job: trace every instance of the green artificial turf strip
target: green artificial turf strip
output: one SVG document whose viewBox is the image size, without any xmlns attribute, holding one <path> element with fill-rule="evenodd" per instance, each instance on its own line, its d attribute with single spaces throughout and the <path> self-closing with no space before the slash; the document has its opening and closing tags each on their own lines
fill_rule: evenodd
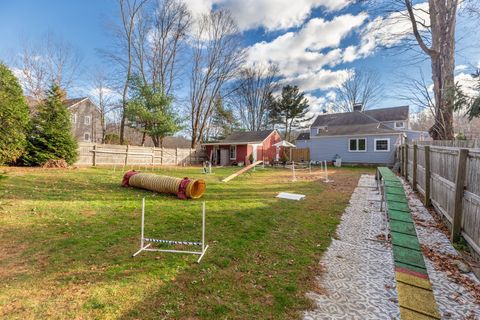
<svg viewBox="0 0 480 320">
<path fill-rule="evenodd" d="M 393 231 L 410 235 L 415 236 L 416 236 L 416 231 L 413 222 L 407 222 L 395 220 L 390 220 L 390 229 Z"/>
<path fill-rule="evenodd" d="M 421 250 L 419 242 L 416 235 L 411 235 L 403 233 L 393 231 L 391 232 L 391 236 L 392 244 L 395 246 L 399 246 L 419 251 Z"/>
<path fill-rule="evenodd" d="M 403 264 L 412 266 L 420 268 L 426 268 L 424 262 L 423 255 L 420 251 L 406 248 L 397 246 L 393 246 L 393 252 L 394 260 L 395 262 L 399 262 Z"/>
</svg>

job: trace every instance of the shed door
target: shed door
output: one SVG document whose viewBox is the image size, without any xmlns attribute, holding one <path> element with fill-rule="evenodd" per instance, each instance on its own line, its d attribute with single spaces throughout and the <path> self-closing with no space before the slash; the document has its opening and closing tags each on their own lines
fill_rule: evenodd
<svg viewBox="0 0 480 320">
<path fill-rule="evenodd" d="M 223 166 L 227 166 L 229 163 L 229 149 L 222 148 L 221 150 L 220 148 L 220 165 Z"/>
</svg>

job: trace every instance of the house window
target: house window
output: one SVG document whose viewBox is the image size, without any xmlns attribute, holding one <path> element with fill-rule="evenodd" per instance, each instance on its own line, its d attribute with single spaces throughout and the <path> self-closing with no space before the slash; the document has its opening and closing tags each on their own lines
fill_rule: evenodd
<svg viewBox="0 0 480 320">
<path fill-rule="evenodd" d="M 352 152 L 366 152 L 367 149 L 366 144 L 366 138 L 357 138 L 353 139 L 349 139 L 349 151 Z"/>
<path fill-rule="evenodd" d="M 85 116 L 84 119 L 84 124 L 86 125 L 90 125 L 91 121 L 91 116 Z"/>
<path fill-rule="evenodd" d="M 403 121 L 395 121 L 395 128 L 399 129 L 400 128 L 405 128 L 405 122 Z"/>
<path fill-rule="evenodd" d="M 85 134 L 84 132 L 84 141 L 90 141 L 90 133 L 86 132 Z"/>
<path fill-rule="evenodd" d="M 75 124 L 77 121 L 77 114 L 72 114 L 71 117 L 71 122 Z"/>
<path fill-rule="evenodd" d="M 230 148 L 230 160 L 236 160 L 236 152 L 237 151 L 236 147 L 237 149 L 236 145 L 231 145 Z"/>
<path fill-rule="evenodd" d="M 375 139 L 375 151 L 378 152 L 389 152 L 390 150 L 390 139 Z"/>
</svg>

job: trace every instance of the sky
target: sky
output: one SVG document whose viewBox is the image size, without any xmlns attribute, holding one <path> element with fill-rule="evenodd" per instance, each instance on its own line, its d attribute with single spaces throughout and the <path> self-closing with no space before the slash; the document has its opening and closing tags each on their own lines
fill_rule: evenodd
<svg viewBox="0 0 480 320">
<path fill-rule="evenodd" d="M 425 59 L 418 59 L 418 53 L 396 49 L 384 49 L 396 45 L 398 41 L 390 36 L 393 32 L 410 28 L 408 22 L 399 22 L 393 25 L 384 23 L 384 17 L 379 10 L 371 10 L 350 0 L 192 0 L 186 2 L 195 16 L 213 9 L 222 8 L 230 9 L 242 32 L 244 45 L 247 49 L 247 63 L 276 63 L 280 67 L 280 84 L 297 84 L 310 100 L 312 112 L 318 112 L 334 98 L 334 90 L 351 71 L 369 69 L 378 73 L 384 86 L 382 98 L 374 108 L 410 104 L 402 98 L 399 88 L 405 74 L 418 76 L 421 70 L 429 79 L 429 62 Z M 21 51 L 22 43 L 29 42 L 34 43 L 50 32 L 70 43 L 83 58 L 81 71 L 69 96 L 90 93 L 94 71 L 106 63 L 100 52 L 113 45 L 107 26 L 116 20 L 118 8 L 115 0 L 0 0 L 0 59 L 13 66 Z M 480 66 L 480 37 L 473 31 L 479 22 L 462 15 L 459 19 L 457 36 L 458 40 L 456 62 L 458 79 L 466 79 L 475 66 Z M 188 88 L 182 88 L 178 94 L 183 95 Z M 419 1 L 418 6 L 427 5 Z"/>
</svg>

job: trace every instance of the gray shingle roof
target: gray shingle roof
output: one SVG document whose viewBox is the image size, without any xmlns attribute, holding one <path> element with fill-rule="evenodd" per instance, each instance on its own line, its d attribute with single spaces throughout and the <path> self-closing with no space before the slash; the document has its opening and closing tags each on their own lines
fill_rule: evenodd
<svg viewBox="0 0 480 320">
<path fill-rule="evenodd" d="M 224 144 L 231 144 L 254 143 L 260 143 L 264 141 L 274 130 L 264 130 L 262 131 L 251 131 L 239 132 L 235 132 L 228 136 L 225 139 L 210 143 L 215 144 L 221 143 Z"/>
<path fill-rule="evenodd" d="M 402 120 L 407 120 L 409 113 L 409 106 L 403 106 L 399 107 L 367 110 L 362 112 L 356 111 L 350 112 L 318 115 L 311 127 L 325 127 L 325 130 L 321 130 L 317 136 L 346 135 L 353 134 L 380 134 L 397 133 L 399 132 L 380 123 L 387 121 Z"/>
<path fill-rule="evenodd" d="M 67 99 L 64 101 L 64 105 L 68 107 L 70 107 L 77 103 L 82 101 L 88 98 L 86 97 L 82 97 L 78 98 Z"/>
<path fill-rule="evenodd" d="M 371 123 L 369 124 L 364 124 L 356 125 L 358 124 L 348 125 L 332 126 L 328 126 L 326 130 L 321 130 L 316 136 L 326 136 L 343 135 L 374 134 L 398 134 L 402 132 L 391 129 L 383 124 L 377 123 Z"/>
<path fill-rule="evenodd" d="M 329 114 L 318 115 L 311 127 L 339 125 L 350 125 L 357 124 L 355 125 L 398 120 L 408 120 L 409 112 L 409 106 L 400 106 L 391 108 L 373 109 L 360 112 L 356 111 L 352 112 Z"/>
<path fill-rule="evenodd" d="M 365 110 L 364 113 L 372 117 L 381 122 L 387 121 L 404 120 L 408 120 L 409 114 L 409 106 L 401 106 L 397 107 L 387 108 L 375 109 Z"/>
<path fill-rule="evenodd" d="M 300 133 L 296 139 L 297 140 L 309 140 L 310 138 L 310 133 L 308 132 L 304 133 Z"/>
</svg>

